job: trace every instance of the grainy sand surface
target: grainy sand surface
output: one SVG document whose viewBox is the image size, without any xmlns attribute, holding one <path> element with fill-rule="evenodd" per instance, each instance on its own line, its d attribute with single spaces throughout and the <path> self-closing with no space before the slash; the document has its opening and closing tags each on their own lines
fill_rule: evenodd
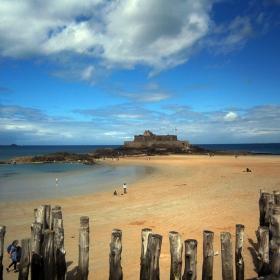
<svg viewBox="0 0 280 280">
<path fill-rule="evenodd" d="M 68 268 L 67 279 L 75 279 L 76 267 L 78 263 L 78 230 L 81 216 L 89 216 L 90 222 L 90 250 L 89 279 L 103 280 L 108 279 L 109 271 L 109 246 L 112 229 L 117 228 L 122 230 L 122 264 L 124 279 L 129 280 L 139 279 L 141 246 L 141 229 L 146 228 L 151 228 L 153 232 L 163 236 L 162 246 L 160 258 L 160 280 L 169 280 L 170 266 L 170 249 L 168 231 L 176 231 L 180 233 L 183 244 L 186 239 L 194 239 L 198 240 L 197 255 L 197 279 L 201 279 L 202 267 L 202 239 L 204 230 L 214 231 L 214 251 L 220 252 L 214 259 L 214 279 L 222 279 L 221 272 L 220 233 L 226 231 L 232 234 L 233 251 L 235 246 L 235 224 L 245 224 L 244 256 L 245 268 L 245 278 L 249 279 L 258 275 L 255 270 L 257 245 L 255 231 L 258 227 L 259 219 L 259 208 L 258 203 L 261 189 L 265 189 L 271 193 L 275 190 L 280 190 L 280 156 L 241 156 L 237 158 L 233 156 L 171 155 L 169 156 L 153 156 L 149 162 L 146 157 L 129 157 L 107 163 L 115 166 L 122 165 L 140 165 L 153 167 L 157 170 L 149 175 L 149 169 L 145 178 L 132 185 L 127 185 L 127 194 L 121 195 L 123 186 L 116 186 L 118 196 L 113 196 L 113 191 L 107 191 L 89 195 L 71 197 L 48 200 L 17 203 L 0 203 L 0 210 L 1 215 L 0 224 L 6 225 L 5 248 L 12 240 L 30 237 L 30 224 L 34 221 L 33 210 L 41 204 L 61 205 L 65 232 L 65 243 L 66 257 Z M 12 272 L 8 273 L 5 270 L 10 260 L 4 250 L 4 279 L 17 279 L 17 274 Z M 247 168 L 253 172 L 244 172 Z"/>
</svg>

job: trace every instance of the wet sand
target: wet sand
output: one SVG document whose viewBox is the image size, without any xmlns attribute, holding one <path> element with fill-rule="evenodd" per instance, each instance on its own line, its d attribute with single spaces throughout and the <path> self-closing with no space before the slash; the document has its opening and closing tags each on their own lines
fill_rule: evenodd
<svg viewBox="0 0 280 280">
<path fill-rule="evenodd" d="M 245 224 L 244 257 L 246 279 L 258 276 L 255 270 L 256 260 L 256 240 L 255 231 L 258 227 L 259 219 L 259 208 L 258 204 L 260 189 L 265 189 L 271 193 L 275 190 L 280 190 L 280 179 L 279 175 L 280 161 L 280 156 L 241 156 L 237 158 L 233 156 L 171 155 L 169 156 L 153 156 L 149 162 L 146 157 L 129 157 L 107 163 L 114 166 L 129 165 L 151 166 L 157 170 L 149 174 L 149 169 L 145 178 L 127 187 L 127 194 L 123 195 L 122 185 L 116 186 L 117 196 L 113 196 L 113 191 L 108 191 L 87 195 L 55 199 L 17 203 L 0 203 L 1 224 L 6 226 L 5 247 L 13 240 L 30 237 L 30 224 L 34 221 L 33 210 L 41 204 L 61 205 L 65 232 L 65 243 L 66 257 L 68 268 L 67 279 L 75 279 L 76 267 L 78 263 L 78 229 L 81 216 L 89 216 L 90 222 L 90 252 L 89 279 L 108 280 L 109 270 L 109 246 L 112 229 L 117 228 L 122 230 L 122 257 L 123 279 L 128 280 L 139 279 L 140 269 L 141 239 L 141 229 L 150 227 L 154 232 L 163 236 L 162 246 L 160 258 L 160 280 L 169 280 L 170 266 L 170 260 L 169 231 L 176 231 L 180 233 L 182 242 L 187 239 L 194 239 L 198 240 L 197 257 L 197 278 L 201 280 L 202 264 L 202 239 L 204 230 L 214 231 L 214 251 L 220 252 L 214 259 L 214 279 L 222 279 L 221 268 L 221 256 L 220 233 L 226 231 L 232 234 L 233 250 L 235 245 L 235 224 Z M 17 279 L 17 275 L 13 272 L 7 273 L 5 269 L 10 261 L 4 250 L 4 279 Z M 253 172 L 244 172 L 248 168 Z"/>
</svg>

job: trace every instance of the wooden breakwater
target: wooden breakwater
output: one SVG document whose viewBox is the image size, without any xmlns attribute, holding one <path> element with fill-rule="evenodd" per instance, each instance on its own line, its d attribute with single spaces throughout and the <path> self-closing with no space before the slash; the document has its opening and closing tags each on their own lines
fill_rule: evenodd
<svg viewBox="0 0 280 280">
<path fill-rule="evenodd" d="M 22 254 L 19 269 L 18 279 L 47 280 L 57 279 L 62 280 L 66 279 L 67 274 L 66 261 L 66 252 L 64 246 L 64 232 L 61 206 L 41 205 L 34 210 L 34 221 L 31 225 L 31 237 L 21 239 Z M 255 231 L 258 244 L 258 254 L 257 267 L 258 275 L 264 277 L 280 274 L 280 191 L 274 191 L 272 195 L 261 189 L 259 203 L 259 228 Z M 194 239 L 188 239 L 182 242 L 179 233 L 175 231 L 169 231 L 170 253 L 170 280 L 192 280 L 197 279 L 197 250 L 198 242 Z M 245 226 L 238 223 L 235 227 L 235 243 L 233 248 L 231 232 L 220 232 L 221 252 L 221 280 L 231 279 L 244 280 L 244 247 L 243 249 Z M 146 280 L 160 280 L 160 256 L 163 237 L 148 228 L 143 228 L 141 234 L 140 271 L 139 275 L 135 275 L 135 279 Z M 90 234 L 89 229 L 89 217 L 83 215 L 80 219 L 78 251 L 79 255 L 76 276 L 77 280 L 88 279 Z M 109 253 L 108 280 L 123 280 L 123 269 L 121 264 L 122 244 L 122 231 L 118 229 L 112 229 Z M 206 230 L 203 233 L 203 249 L 202 280 L 213 280 L 213 272 L 214 256 L 218 254 L 213 251 L 214 232 Z M 2 262 L 6 246 L 4 244 L 6 229 L 5 225 L 0 225 L 0 280 L 3 279 L 3 266 Z"/>
</svg>

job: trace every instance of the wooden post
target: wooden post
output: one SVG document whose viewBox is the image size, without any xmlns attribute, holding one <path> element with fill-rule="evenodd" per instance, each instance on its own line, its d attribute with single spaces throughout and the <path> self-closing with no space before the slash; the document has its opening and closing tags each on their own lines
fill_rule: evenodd
<svg viewBox="0 0 280 280">
<path fill-rule="evenodd" d="M 54 229 L 54 224 L 53 226 L 54 220 L 55 219 L 62 219 L 62 217 L 61 206 L 56 205 L 56 206 L 53 207 L 51 211 L 52 213 L 52 217 L 51 228 Z"/>
<path fill-rule="evenodd" d="M 86 280 L 88 279 L 89 269 L 89 217 L 85 216 L 81 216 L 83 217 L 80 217 L 79 238 L 79 255 L 77 271 L 76 279 L 79 280 Z"/>
<path fill-rule="evenodd" d="M 260 226 L 269 226 L 268 222 L 265 221 L 266 214 L 269 209 L 269 202 L 272 202 L 273 204 L 273 194 L 266 193 L 262 193 L 260 198 L 259 201 L 260 219 Z"/>
<path fill-rule="evenodd" d="M 269 263 L 268 272 L 271 274 L 279 274 L 280 272 L 280 214 L 272 214 L 270 217 L 269 232 L 269 236 L 270 240 L 269 245 Z"/>
<path fill-rule="evenodd" d="M 46 209 L 45 205 L 40 205 L 37 209 L 37 222 L 42 224 L 43 225 L 42 228 L 42 234 L 44 234 L 44 230 L 46 229 L 46 222 L 45 215 L 46 217 L 45 211 L 46 213 Z"/>
<path fill-rule="evenodd" d="M 110 250 L 109 259 L 109 266 L 110 264 L 109 273 L 109 280 L 122 280 L 123 278 L 123 274 L 121 264 L 122 241 L 122 231 L 119 229 L 113 229 L 111 236 Z"/>
<path fill-rule="evenodd" d="M 31 238 L 30 242 L 31 254 L 31 278 L 32 280 L 36 280 L 41 279 L 42 275 L 41 252 L 41 234 L 43 225 L 40 223 L 34 222 L 36 223 L 31 224 Z"/>
<path fill-rule="evenodd" d="M 169 233 L 170 249 L 171 258 L 170 273 L 170 280 L 181 280 L 182 264 L 182 254 L 183 246 L 180 238 L 180 234 L 179 233 L 174 231 L 170 231 Z"/>
<path fill-rule="evenodd" d="M 42 255 L 43 263 L 44 279 L 47 280 L 54 280 L 54 231 L 49 229 L 46 229 L 44 232 L 44 240 L 42 246 Z"/>
<path fill-rule="evenodd" d="M 240 224 L 237 224 L 236 227 L 236 236 L 235 253 L 235 257 L 236 275 L 236 280 L 244 280 L 244 253 L 243 255 L 244 249 L 244 234 L 245 226 Z"/>
<path fill-rule="evenodd" d="M 275 237 L 280 237 L 280 214 L 274 214 L 270 216 L 270 222 L 269 227 L 270 239 L 273 239 Z"/>
<path fill-rule="evenodd" d="M 22 252 L 19 267 L 19 275 L 18 280 L 28 280 L 29 275 L 30 259 L 30 238 L 25 238 L 24 240 L 23 238 L 21 242 Z"/>
<path fill-rule="evenodd" d="M 140 272 L 140 280 L 146 280 L 148 276 L 147 256 L 148 236 L 152 233 L 152 230 L 149 228 L 146 228 L 142 229 L 142 235 L 141 233 L 142 239 L 141 237 L 142 242 L 141 246 L 141 250 L 140 267 L 141 265 Z"/>
<path fill-rule="evenodd" d="M 55 279 L 58 280 L 64 280 L 66 276 L 66 270 L 67 272 L 66 263 L 66 259 L 65 257 L 66 253 L 64 249 L 64 230 L 62 226 L 62 220 L 60 219 L 54 219 L 54 252 L 55 272 Z"/>
<path fill-rule="evenodd" d="M 279 237 L 274 237 L 270 240 L 269 245 L 269 266 L 268 270 L 269 274 L 279 274 L 280 272 L 280 237 L 278 236 Z"/>
<path fill-rule="evenodd" d="M 274 204 L 276 205 L 280 205 L 280 191 L 273 191 L 274 200 Z"/>
<path fill-rule="evenodd" d="M 4 225 L 0 225 L 0 280 L 3 280 L 3 265 L 4 249 L 4 239 L 6 231 L 6 227 Z"/>
<path fill-rule="evenodd" d="M 197 247 L 198 243 L 197 240 L 192 239 L 188 239 L 184 241 L 185 245 L 185 266 L 184 273 L 182 279 L 183 280 L 195 280 L 197 277 Z"/>
<path fill-rule="evenodd" d="M 63 220 L 62 219 L 54 218 L 52 222 L 53 226 L 52 225 L 53 228 L 51 229 L 55 230 L 57 228 L 63 228 Z"/>
<path fill-rule="evenodd" d="M 214 232 L 205 230 L 203 233 L 203 265 L 202 276 L 202 280 L 212 280 L 213 278 L 213 269 L 214 253 L 213 246 L 214 236 Z"/>
<path fill-rule="evenodd" d="M 161 251 L 162 237 L 161 235 L 157 234 L 149 234 L 148 239 L 147 253 L 148 271 L 148 280 L 159 280 L 160 278 L 159 260 Z"/>
<path fill-rule="evenodd" d="M 50 216 L 51 210 L 51 205 L 45 205 L 45 224 L 46 222 L 45 228 L 47 229 L 51 229 L 50 218 L 51 214 Z"/>
<path fill-rule="evenodd" d="M 270 221 L 270 217 L 273 213 L 273 210 L 275 206 L 272 202 L 268 202 L 268 204 L 266 208 L 264 220 L 264 225 L 267 226 L 269 225 Z"/>
<path fill-rule="evenodd" d="M 259 226 L 257 231 L 255 232 L 256 234 L 257 239 L 258 243 L 258 259 L 257 268 L 258 276 L 263 276 L 267 274 L 269 262 L 269 231 L 268 227 L 261 227 Z"/>
<path fill-rule="evenodd" d="M 233 272 L 233 262 L 232 245 L 231 234 L 228 232 L 221 232 L 220 236 L 221 240 L 221 250 L 222 270 L 222 279 L 225 280 L 233 280 L 234 277 Z"/>
</svg>

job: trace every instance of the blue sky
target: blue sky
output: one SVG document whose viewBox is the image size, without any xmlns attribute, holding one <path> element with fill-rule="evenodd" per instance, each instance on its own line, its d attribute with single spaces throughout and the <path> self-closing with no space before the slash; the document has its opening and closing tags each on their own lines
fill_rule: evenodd
<svg viewBox="0 0 280 280">
<path fill-rule="evenodd" d="M 280 142 L 280 0 L 99 0 L 53 0 L 45 1 L 23 0 L 0 0 L 0 145 L 15 143 L 22 145 L 47 144 L 122 144 L 147 130 L 157 134 L 177 134 L 179 140 L 189 140 L 191 144 L 232 143 L 263 143 Z"/>
</svg>

